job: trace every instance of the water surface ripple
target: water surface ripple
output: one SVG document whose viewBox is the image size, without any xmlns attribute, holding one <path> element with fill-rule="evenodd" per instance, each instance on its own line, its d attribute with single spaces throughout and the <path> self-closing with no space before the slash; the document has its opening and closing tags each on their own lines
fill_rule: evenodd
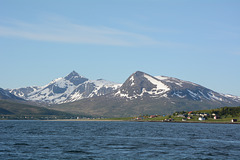
<svg viewBox="0 0 240 160">
<path fill-rule="evenodd" d="M 240 125 L 226 124 L 172 123 L 128 122 L 106 122 L 80 121 L 72 122 L 40 121 L 0 121 L 0 128 L 1 132 L 0 139 L 0 155 L 1 159 L 17 160 L 26 159 L 32 160 L 47 159 L 132 159 L 217 159 L 240 159 Z"/>
</svg>

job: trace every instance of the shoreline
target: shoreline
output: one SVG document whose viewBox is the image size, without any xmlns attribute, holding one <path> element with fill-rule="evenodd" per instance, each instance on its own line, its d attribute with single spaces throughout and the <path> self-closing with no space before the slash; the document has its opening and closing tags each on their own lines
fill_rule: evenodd
<svg viewBox="0 0 240 160">
<path fill-rule="evenodd" d="M 101 119 L 103 120 L 99 119 L 57 119 L 55 120 L 40 120 L 43 121 L 67 121 L 71 122 L 72 120 L 72 122 L 77 121 L 107 121 L 105 122 L 112 121 L 120 121 L 118 122 L 126 121 L 124 120 L 112 120 L 108 119 L 110 120 L 106 119 L 107 120 Z"/>
<path fill-rule="evenodd" d="M 201 121 L 197 122 L 199 121 L 174 121 L 168 122 L 166 121 L 164 122 L 164 120 L 163 123 L 201 123 L 212 124 L 240 124 L 240 122 L 214 122 L 204 121 L 206 122 Z M 162 122 L 162 121 L 141 121 L 144 122 Z"/>
<path fill-rule="evenodd" d="M 63 121 L 74 122 L 78 122 L 76 121 L 82 122 L 86 121 L 86 122 L 90 121 L 94 122 L 95 120 L 95 122 L 99 121 L 106 122 L 151 122 L 166 123 L 200 123 L 215 124 L 240 124 L 240 122 L 217 122 L 201 121 L 169 121 L 171 122 L 165 121 L 139 121 L 123 120 L 117 120 L 105 119 L 107 120 L 101 119 L 103 120 L 99 119 L 57 119 L 55 120 L 41 120 L 44 121 L 59 121 L 59 122 Z"/>
<path fill-rule="evenodd" d="M 225 121 L 221 122 L 207 121 L 144 121 L 138 120 L 140 121 L 130 120 L 122 120 L 106 119 L 60 119 L 44 120 L 29 120 L 25 119 L 27 120 L 15 120 L 18 121 L 47 121 L 64 122 L 153 122 L 157 123 L 155 122 L 162 123 L 195 123 L 216 124 L 240 124 L 240 122 L 229 122 Z M 4 120 L 8 121 L 7 119 L 2 119 L 3 122 Z M 14 119 L 9 120 L 9 121 L 14 120 L 15 121 Z"/>
</svg>

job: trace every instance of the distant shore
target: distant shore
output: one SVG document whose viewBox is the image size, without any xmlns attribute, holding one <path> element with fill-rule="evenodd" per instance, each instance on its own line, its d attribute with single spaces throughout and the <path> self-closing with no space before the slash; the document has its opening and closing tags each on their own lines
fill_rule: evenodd
<svg viewBox="0 0 240 160">
<path fill-rule="evenodd" d="M 240 124 L 240 122 L 216 122 L 210 121 L 212 122 L 208 121 L 170 121 L 172 122 L 162 122 L 164 123 L 201 123 L 216 124 Z M 144 122 L 161 122 L 163 121 L 141 121 Z"/>
<path fill-rule="evenodd" d="M 201 123 L 216 124 L 240 124 L 240 122 L 216 122 L 210 121 L 212 122 L 208 121 L 173 121 L 169 122 L 165 121 L 142 121 L 126 120 L 122 120 L 106 119 L 57 119 L 55 120 L 42 120 L 45 121 L 69 121 L 69 122 L 73 121 L 77 122 L 75 121 L 99 121 L 112 122 L 110 121 L 117 122 L 152 122 L 167 123 Z"/>
<path fill-rule="evenodd" d="M 208 121 L 169 121 L 171 122 L 167 121 L 145 121 L 137 120 L 139 121 L 133 120 L 123 120 L 119 119 L 121 120 L 109 119 L 51 119 L 53 120 L 49 119 L 51 120 L 39 120 L 42 121 L 48 121 L 65 122 L 85 122 L 83 121 L 88 122 L 153 122 L 157 123 L 155 122 L 162 123 L 195 123 L 216 124 L 240 124 L 240 122 L 229 122 L 225 121 L 224 123 L 224 121 L 220 122 Z M 7 119 L 2 119 L 4 122 L 4 120 L 11 120 L 15 120 L 13 119 Z M 34 120 L 23 120 L 26 121 L 36 121 Z M 37 121 L 39 121 L 38 119 Z"/>
<path fill-rule="evenodd" d="M 45 121 L 126 121 L 124 120 L 118 120 L 104 119 L 56 119 L 54 120 L 42 120 Z"/>
</svg>

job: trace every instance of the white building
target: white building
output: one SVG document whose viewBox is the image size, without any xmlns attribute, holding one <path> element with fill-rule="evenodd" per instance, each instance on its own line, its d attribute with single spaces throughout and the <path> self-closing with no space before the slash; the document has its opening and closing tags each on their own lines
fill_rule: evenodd
<svg viewBox="0 0 240 160">
<path fill-rule="evenodd" d="M 205 117 L 199 117 L 198 120 L 201 121 L 206 120 Z"/>
</svg>

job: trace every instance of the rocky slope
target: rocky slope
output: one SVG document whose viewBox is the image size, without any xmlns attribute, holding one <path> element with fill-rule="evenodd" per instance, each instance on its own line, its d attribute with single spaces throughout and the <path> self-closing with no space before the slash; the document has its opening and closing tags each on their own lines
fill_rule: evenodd
<svg viewBox="0 0 240 160">
<path fill-rule="evenodd" d="M 166 114 L 184 110 L 196 110 L 216 108 L 224 106 L 236 106 L 240 105 L 240 101 L 239 97 L 235 96 L 220 94 L 209 89 L 194 83 L 185 81 L 170 77 L 158 76 L 155 77 L 143 72 L 137 71 L 130 76 L 122 85 L 119 89 L 114 90 L 110 93 L 102 96 L 98 96 L 70 103 L 54 106 L 53 108 L 64 111 L 68 110 L 68 111 L 73 113 L 76 112 L 98 116 L 111 117 L 118 117 L 135 116 L 141 114 Z"/>
<path fill-rule="evenodd" d="M 95 80 L 93 81 L 79 75 L 77 72 L 74 71 L 65 77 L 56 79 L 44 86 L 40 87 L 28 87 L 16 89 L 8 90 L 14 95 L 24 99 L 42 103 L 54 104 L 58 104 L 76 101 L 82 99 L 87 98 L 104 95 L 110 93 L 111 93 L 115 90 L 120 87 L 120 85 L 112 82 L 106 81 L 102 79 Z"/>
<path fill-rule="evenodd" d="M 208 101 L 216 101 L 229 103 L 233 103 L 240 102 L 238 98 L 240 97 L 221 94 L 213 91 L 200 85 L 190 82 L 181 80 L 176 78 L 161 76 L 152 76 L 143 72 L 137 71 L 128 78 L 115 95 L 121 97 L 129 99 L 136 99 L 144 97 L 159 98 L 164 98 L 164 97 L 169 99 L 174 97 L 175 98 L 190 100 L 199 101 L 207 100 Z"/>
<path fill-rule="evenodd" d="M 0 89 L 0 100 L 21 100 L 19 101 L 23 100 L 23 99 L 16 96 L 12 94 L 7 90 L 5 90 L 1 88 Z"/>
</svg>

